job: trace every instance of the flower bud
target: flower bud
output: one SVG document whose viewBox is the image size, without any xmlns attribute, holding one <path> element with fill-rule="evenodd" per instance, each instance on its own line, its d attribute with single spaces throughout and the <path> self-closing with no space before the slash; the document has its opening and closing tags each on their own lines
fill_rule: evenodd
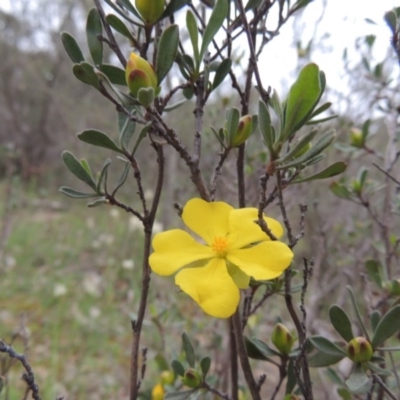
<svg viewBox="0 0 400 400">
<path fill-rule="evenodd" d="M 354 362 L 359 363 L 367 362 L 371 360 L 373 353 L 373 349 L 370 343 L 366 338 L 362 337 L 358 337 L 352 339 L 347 345 L 347 354 L 350 359 Z"/>
<path fill-rule="evenodd" d="M 165 391 L 161 383 L 158 383 L 153 387 L 151 395 L 151 400 L 163 400 L 165 392 Z"/>
<path fill-rule="evenodd" d="M 230 144 L 233 147 L 237 147 L 243 144 L 248 138 L 251 134 L 253 130 L 252 117 L 251 115 L 245 115 L 239 119 L 239 123 L 238 128 Z"/>
<path fill-rule="evenodd" d="M 184 377 L 183 375 L 182 379 L 182 383 L 187 386 L 191 388 L 198 388 L 202 382 L 202 378 L 199 372 L 192 368 L 190 368 L 185 371 Z"/>
<path fill-rule="evenodd" d="M 165 370 L 161 372 L 161 383 L 164 385 L 171 385 L 174 383 L 175 379 L 175 375 L 173 371 L 167 370 Z"/>
<path fill-rule="evenodd" d="M 351 146 L 358 148 L 363 148 L 364 144 L 364 140 L 363 136 L 362 131 L 356 128 L 353 128 L 350 130 Z"/>
<path fill-rule="evenodd" d="M 143 88 L 147 88 L 151 87 L 155 90 L 157 87 L 158 82 L 156 74 L 152 66 L 145 60 L 141 57 L 134 53 L 131 53 L 130 57 L 127 64 L 126 71 L 126 81 L 130 91 L 135 97 L 137 97 L 139 89 Z"/>
<path fill-rule="evenodd" d="M 161 16 L 164 10 L 164 0 L 135 0 L 136 8 L 143 19 L 147 25 L 152 25 L 156 23 Z"/>
<path fill-rule="evenodd" d="M 382 288 L 386 291 L 389 296 L 400 296 L 400 279 L 394 279 L 390 281 L 386 281 L 382 283 Z"/>
<path fill-rule="evenodd" d="M 288 355 L 292 348 L 294 341 L 292 334 L 289 331 L 283 324 L 279 323 L 274 326 L 272 332 L 271 339 L 274 346 L 278 349 L 280 353 L 284 355 Z"/>
</svg>

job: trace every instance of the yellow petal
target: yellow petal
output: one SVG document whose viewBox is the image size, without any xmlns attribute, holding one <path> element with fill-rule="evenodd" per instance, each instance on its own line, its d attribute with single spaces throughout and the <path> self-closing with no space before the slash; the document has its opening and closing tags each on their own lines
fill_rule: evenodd
<svg viewBox="0 0 400 400">
<path fill-rule="evenodd" d="M 195 301 L 199 304 L 203 311 L 212 316 L 219 318 L 227 318 L 234 314 L 240 301 L 240 294 L 239 290 L 228 273 L 226 267 L 225 260 L 218 258 L 213 258 L 206 266 L 199 268 L 185 268 L 176 275 L 175 280 L 176 284 Z"/>
<path fill-rule="evenodd" d="M 258 219 L 258 210 L 255 208 L 245 208 L 241 209 L 236 209 L 230 212 L 229 219 L 229 223 L 230 231 L 232 234 L 236 233 L 235 241 L 232 244 L 233 248 L 240 248 L 259 241 L 270 240 L 269 236 L 264 232 L 256 222 Z M 277 239 L 283 235 L 283 229 L 280 223 L 277 221 L 264 215 L 264 219 L 268 227 Z"/>
<path fill-rule="evenodd" d="M 155 235 L 152 244 L 154 250 L 149 259 L 149 263 L 152 270 L 159 275 L 170 275 L 174 273 L 182 267 L 198 260 L 202 260 L 210 258 L 216 254 L 208 247 L 197 242 L 185 231 L 178 229 L 173 230 L 166 231 Z"/>
<path fill-rule="evenodd" d="M 278 241 L 264 241 L 250 248 L 233 250 L 228 253 L 227 259 L 242 270 L 243 272 L 257 280 L 268 280 L 280 276 L 283 271 L 288 268 L 293 258 L 293 253 L 287 245 Z"/>
<path fill-rule="evenodd" d="M 198 198 L 188 200 L 183 210 L 182 218 L 185 224 L 195 233 L 205 240 L 207 244 L 211 244 L 214 237 L 222 236 L 226 236 L 229 230 L 229 214 L 234 208 L 223 202 L 207 202 Z"/>
</svg>

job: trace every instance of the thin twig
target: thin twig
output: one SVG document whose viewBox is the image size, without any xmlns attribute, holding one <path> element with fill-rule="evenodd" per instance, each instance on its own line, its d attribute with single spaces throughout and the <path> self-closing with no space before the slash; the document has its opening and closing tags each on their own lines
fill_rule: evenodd
<svg viewBox="0 0 400 400">
<path fill-rule="evenodd" d="M 35 377 L 32 368 L 26 359 L 25 355 L 17 353 L 12 347 L 7 345 L 2 341 L 0 341 L 0 352 L 6 353 L 12 358 L 16 359 L 21 363 L 24 368 L 26 372 L 22 377 L 32 392 L 32 398 L 35 400 L 41 400 L 39 393 L 39 388 L 35 381 Z"/>
</svg>

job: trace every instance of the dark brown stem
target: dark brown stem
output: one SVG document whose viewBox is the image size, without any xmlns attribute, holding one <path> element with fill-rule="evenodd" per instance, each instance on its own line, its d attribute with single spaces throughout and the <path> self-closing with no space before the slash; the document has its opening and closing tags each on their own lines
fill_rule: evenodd
<svg viewBox="0 0 400 400">
<path fill-rule="evenodd" d="M 236 345 L 239 358 L 244 376 L 251 394 L 252 400 L 262 400 L 259 392 L 259 388 L 253 376 L 246 349 L 243 336 L 241 320 L 239 309 L 237 309 L 234 315 L 231 317 L 236 341 Z"/>
<path fill-rule="evenodd" d="M 223 152 L 220 153 L 220 158 L 217 165 L 214 170 L 213 176 L 211 181 L 210 196 L 210 197 L 212 201 L 214 200 L 217 187 L 217 183 L 218 179 L 221 174 L 221 169 L 230 152 L 231 148 L 225 148 Z"/>
<path fill-rule="evenodd" d="M 235 336 L 233 322 L 231 317 L 228 322 L 229 335 L 230 353 L 230 362 L 231 384 L 231 394 L 232 400 L 238 400 L 238 365 L 237 352 Z"/>
<path fill-rule="evenodd" d="M 156 211 L 159 204 L 164 174 L 164 159 L 162 146 L 154 144 L 155 150 L 157 151 L 158 161 L 158 178 L 154 198 L 150 212 L 144 222 L 144 229 L 145 233 L 144 248 L 142 271 L 142 276 L 141 295 L 137 319 L 132 322 L 132 330 L 133 336 L 131 352 L 130 391 L 130 400 L 136 400 L 138 397 L 142 376 L 139 380 L 139 372 L 143 370 L 139 367 L 140 351 L 140 339 L 147 303 L 150 282 L 151 270 L 148 262 L 151 250 L 151 244 L 152 232 Z"/>
</svg>

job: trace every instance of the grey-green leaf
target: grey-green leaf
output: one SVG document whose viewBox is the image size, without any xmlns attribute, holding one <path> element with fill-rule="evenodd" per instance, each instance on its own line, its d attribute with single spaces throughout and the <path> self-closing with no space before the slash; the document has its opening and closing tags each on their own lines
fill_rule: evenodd
<svg viewBox="0 0 400 400">
<path fill-rule="evenodd" d="M 102 73 L 106 75 L 110 82 L 117 85 L 126 86 L 125 71 L 113 65 L 107 64 L 102 64 L 99 68 Z"/>
<path fill-rule="evenodd" d="M 96 8 L 92 8 L 88 14 L 86 26 L 86 31 L 87 41 L 90 53 L 93 61 L 95 65 L 101 65 L 103 58 L 103 42 L 99 38 L 102 34 L 102 25 L 101 21 L 100 16 Z"/>
<path fill-rule="evenodd" d="M 82 82 L 88 85 L 90 85 L 94 87 L 98 90 L 99 90 L 99 79 L 97 75 L 94 71 L 94 69 L 92 65 L 86 62 L 82 62 L 79 64 L 75 64 L 73 67 L 73 73 L 76 78 Z"/>
<path fill-rule="evenodd" d="M 170 70 L 176 58 L 178 49 L 179 41 L 179 30 L 178 25 L 174 24 L 165 29 L 161 37 L 158 47 L 156 66 L 156 70 L 158 79 L 158 84 L 160 84 Z"/>
<path fill-rule="evenodd" d="M 346 356 L 346 352 L 335 344 L 326 338 L 321 336 L 313 336 L 308 339 L 313 346 L 315 348 L 321 352 L 325 354 L 336 356 L 342 356 L 342 357 Z"/>
<path fill-rule="evenodd" d="M 118 32 L 125 37 L 129 39 L 132 45 L 137 46 L 137 41 L 136 39 L 131 32 L 120 18 L 113 14 L 110 14 L 106 16 L 106 20 L 109 25 L 116 31 Z"/>
<path fill-rule="evenodd" d="M 228 58 L 222 61 L 217 68 L 214 78 L 212 86 L 212 90 L 216 89 L 224 80 L 229 73 L 231 69 L 232 65 L 232 59 Z"/>
<path fill-rule="evenodd" d="M 204 31 L 202 44 L 199 56 L 199 59 L 202 60 L 209 45 L 214 38 L 216 34 L 221 27 L 228 13 L 228 0 L 217 0 L 216 4 L 206 27 Z"/>
<path fill-rule="evenodd" d="M 370 318 L 371 322 L 371 326 L 374 333 L 375 332 L 380 320 L 381 320 L 382 315 L 381 314 L 378 310 L 374 310 L 371 314 Z"/>
<path fill-rule="evenodd" d="M 182 337 L 182 343 L 183 349 L 185 353 L 187 362 L 188 362 L 189 366 L 193 368 L 195 365 L 195 355 L 193 347 L 189 338 L 187 334 L 183 332 Z"/>
<path fill-rule="evenodd" d="M 380 320 L 373 335 L 371 343 L 374 349 L 375 349 L 392 336 L 398 331 L 400 330 L 400 305 L 397 305 L 389 310 Z"/>
<path fill-rule="evenodd" d="M 64 48 L 71 60 L 75 63 L 79 63 L 85 60 L 82 52 L 74 37 L 67 32 L 62 32 L 61 34 L 61 38 Z"/>
<path fill-rule="evenodd" d="M 274 147 L 275 137 L 273 128 L 271 124 L 271 117 L 267 105 L 263 101 L 259 101 L 259 109 L 258 116 L 259 126 L 265 143 L 268 148 L 271 155 L 275 154 L 274 153 Z"/>
<path fill-rule="evenodd" d="M 66 186 L 63 186 L 59 188 L 59 191 L 68 196 L 72 198 L 80 199 L 87 198 L 96 197 L 97 195 L 97 193 L 85 193 Z"/>
<path fill-rule="evenodd" d="M 112 193 L 112 196 L 115 196 L 120 187 L 124 184 L 128 176 L 128 175 L 130 168 L 130 164 L 127 162 L 125 162 L 124 169 Z"/>
<path fill-rule="evenodd" d="M 346 170 L 347 166 L 348 165 L 344 162 L 337 162 L 315 174 L 305 178 L 295 180 L 295 181 L 291 183 L 300 183 L 314 180 L 327 179 L 342 173 Z"/>
<path fill-rule="evenodd" d="M 193 50 L 193 53 L 197 69 L 198 69 L 200 62 L 199 56 L 198 35 L 198 27 L 196 19 L 192 11 L 188 9 L 186 16 L 186 24 L 189 34 Z"/>
<path fill-rule="evenodd" d="M 84 182 L 90 186 L 96 192 L 96 187 L 95 183 L 93 179 L 87 171 L 71 152 L 65 150 L 62 154 L 62 158 L 65 164 L 72 174 L 76 176 L 80 180 Z"/>
<path fill-rule="evenodd" d="M 111 160 L 110 159 L 106 159 L 103 165 L 96 185 L 97 191 L 99 193 L 101 193 L 101 188 L 104 180 L 107 179 L 107 175 L 108 169 L 111 164 Z"/>
<path fill-rule="evenodd" d="M 163 19 L 171 16 L 177 11 L 183 7 L 191 1 L 189 0 L 171 0 L 168 4 L 163 13 L 160 19 Z"/>
<path fill-rule="evenodd" d="M 206 356 L 207 357 L 203 357 L 200 362 L 200 367 L 204 378 L 206 376 L 209 370 L 211 365 L 211 361 L 210 357 Z"/>
<path fill-rule="evenodd" d="M 77 135 L 80 140 L 86 143 L 91 144 L 98 147 L 102 147 L 124 154 L 123 150 L 121 150 L 109 136 L 103 132 L 94 129 L 90 129 L 84 131 Z"/>
<path fill-rule="evenodd" d="M 185 370 L 182 364 L 177 360 L 173 360 L 171 364 L 171 366 L 176 375 L 180 376 L 184 376 Z"/>
<path fill-rule="evenodd" d="M 369 378 L 366 374 L 361 364 L 356 364 L 350 376 L 346 381 L 346 383 L 348 387 L 352 392 L 356 392 L 358 391 L 369 382 Z"/>
<path fill-rule="evenodd" d="M 248 357 L 254 359 L 267 361 L 271 357 L 279 355 L 276 351 L 270 348 L 267 344 L 260 340 L 255 338 L 249 338 L 245 337 L 245 343 L 248 355 Z"/>
<path fill-rule="evenodd" d="M 336 305 L 332 305 L 329 310 L 329 316 L 332 324 L 336 330 L 347 343 L 355 337 L 352 331 L 351 321 L 345 311 L 340 307 Z"/>
</svg>

